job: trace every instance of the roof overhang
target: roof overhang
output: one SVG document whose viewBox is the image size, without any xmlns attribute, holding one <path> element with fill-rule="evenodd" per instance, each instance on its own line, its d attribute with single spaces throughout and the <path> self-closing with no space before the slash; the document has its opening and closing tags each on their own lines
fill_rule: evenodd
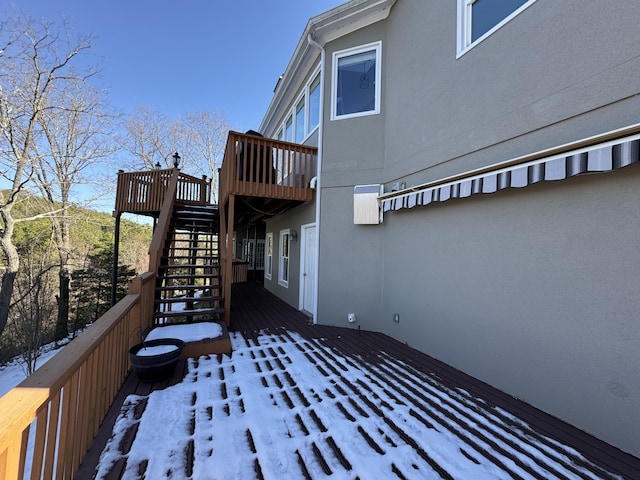
<svg viewBox="0 0 640 480">
<path fill-rule="evenodd" d="M 283 112 L 281 110 L 290 106 L 301 87 L 303 82 L 311 71 L 317 64 L 320 53 L 317 47 L 312 45 L 310 40 L 324 48 L 327 43 L 382 20 L 386 19 L 397 0 L 352 0 L 316 16 L 309 20 L 283 75 L 275 89 L 274 95 L 260 125 L 260 132 L 267 135 L 272 130 L 274 122 L 278 122 Z"/>
</svg>

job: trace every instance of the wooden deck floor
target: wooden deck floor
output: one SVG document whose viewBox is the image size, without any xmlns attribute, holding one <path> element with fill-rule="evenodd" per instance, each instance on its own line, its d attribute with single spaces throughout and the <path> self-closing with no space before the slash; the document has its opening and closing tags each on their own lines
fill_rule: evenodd
<svg viewBox="0 0 640 480">
<path fill-rule="evenodd" d="M 310 324 L 309 319 L 254 283 L 234 284 L 231 332 L 240 333 L 250 350 L 260 347 L 262 353 L 269 348 L 259 345 L 265 334 L 282 337 L 286 342 L 292 333 L 298 334 L 309 342 L 297 348 L 321 369 L 334 370 L 343 386 L 336 385 L 337 391 L 349 390 L 349 395 L 383 418 L 390 431 L 398 435 L 425 463 L 424 467 L 444 478 L 457 478 L 445 470 L 407 434 L 403 426 L 393 421 L 393 416 L 380 410 L 370 402 L 366 384 L 355 385 L 339 376 L 343 362 L 362 366 L 373 381 L 389 394 L 391 401 L 411 405 L 412 416 L 427 427 L 441 430 L 449 428 L 470 447 L 461 453 L 477 462 L 493 463 L 506 472 L 506 477 L 518 478 L 514 471 L 524 471 L 529 478 L 583 478 L 583 468 L 596 478 L 613 478 L 609 472 L 631 479 L 640 478 L 640 461 L 588 435 L 438 361 L 382 334 L 351 329 Z M 471 407 L 479 416 L 498 407 L 530 425 L 533 429 L 525 436 L 538 442 L 548 438 L 552 439 L 546 448 L 554 451 L 556 443 L 574 448 L 594 465 L 586 464 L 577 457 L 567 461 L 572 476 L 540 474 L 510 453 L 512 447 L 526 452 L 526 447 L 501 446 L 481 431 L 476 431 L 461 409 L 458 414 L 455 406 L 444 408 L 431 400 L 412 384 L 404 367 L 389 367 L 390 358 L 393 365 L 407 365 L 414 371 L 438 379 L 438 384 L 457 392 L 468 392 L 467 404 L 473 396 L 482 399 Z M 101 453 L 111 435 L 114 423 L 127 395 L 134 393 L 143 397 L 156 389 L 162 389 L 180 382 L 187 371 L 184 361 L 170 380 L 157 384 L 140 383 L 130 375 L 75 478 L 92 478 Z M 409 471 L 397 462 L 391 468 L 398 478 L 423 478 L 418 473 Z M 126 464 L 126 454 L 110 470 L 108 478 L 121 478 Z M 268 373 L 276 383 L 291 384 L 285 368 Z M 120 450 L 127 452 L 137 432 L 133 429 L 120 440 Z M 499 438 L 507 438 L 510 434 L 502 434 L 497 430 L 518 426 L 505 415 L 504 425 L 491 427 Z M 357 422 L 357 416 L 365 413 L 354 404 L 353 408 L 342 408 L 345 417 Z M 340 449 L 332 446 L 337 458 L 336 464 L 348 470 L 349 460 L 340 454 Z M 300 457 L 300 478 L 313 478 Z M 373 450 L 382 448 L 365 431 L 364 436 Z M 294 406 L 299 412 L 310 405 L 296 389 L 302 404 Z M 334 354 L 317 353 L 312 345 L 322 345 Z M 142 415 L 145 403 L 141 401 L 133 415 Z M 328 401 L 342 406 L 327 389 Z M 285 396 L 293 409 L 296 395 Z M 328 465 L 321 454 L 315 453 L 321 464 Z M 493 446 L 488 449 L 479 445 L 481 441 Z M 261 475 L 259 466 L 255 472 L 258 479 Z M 533 463 L 545 460 L 531 458 Z M 514 470 L 507 466 L 515 464 Z"/>
</svg>

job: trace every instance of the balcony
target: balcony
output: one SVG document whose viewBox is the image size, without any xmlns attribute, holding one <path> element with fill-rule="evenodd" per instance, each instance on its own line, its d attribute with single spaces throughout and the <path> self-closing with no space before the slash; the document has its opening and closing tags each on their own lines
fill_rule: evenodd
<svg viewBox="0 0 640 480">
<path fill-rule="evenodd" d="M 208 205 L 211 197 L 211 180 L 207 180 L 206 177 L 198 178 L 183 173 L 176 169 L 157 169 L 153 170 L 132 172 L 118 172 L 115 208 L 115 214 L 126 212 L 157 217 L 161 210 L 173 177 L 177 175 L 175 201 L 182 204 L 191 205 Z"/>
<path fill-rule="evenodd" d="M 225 299 L 225 318 L 230 318 L 231 290 L 233 264 L 232 251 L 232 236 L 237 226 L 252 224 L 314 199 L 314 191 L 311 187 L 311 181 L 316 171 L 317 148 L 309 146 L 265 138 L 258 135 L 244 134 L 231 131 L 228 137 L 222 166 L 219 172 L 219 192 L 220 236 L 227 241 L 221 241 L 221 261 L 223 276 L 222 295 Z M 236 203 L 236 197 L 242 200 Z"/>
<path fill-rule="evenodd" d="M 230 195 L 239 195 L 244 197 L 301 202 L 312 201 L 314 192 L 308 185 L 315 174 L 315 161 L 318 148 L 275 140 L 253 135 L 229 132 L 223 163 L 220 172 L 220 205 L 224 205 L 229 199 Z"/>
</svg>

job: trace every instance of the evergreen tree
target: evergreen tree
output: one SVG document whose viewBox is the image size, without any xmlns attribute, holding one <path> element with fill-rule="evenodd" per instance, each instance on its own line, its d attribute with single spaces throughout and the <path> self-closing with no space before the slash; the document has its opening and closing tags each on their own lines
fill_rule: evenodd
<svg viewBox="0 0 640 480">
<path fill-rule="evenodd" d="M 111 283 L 112 279 L 113 246 L 106 247 L 102 246 L 87 255 L 84 267 L 76 271 L 72 283 L 73 298 L 75 307 L 74 322 L 74 335 L 77 330 L 95 321 L 110 308 Z M 119 265 L 117 273 L 117 301 L 127 295 L 128 281 L 137 274 L 135 270 L 125 265 Z"/>
</svg>

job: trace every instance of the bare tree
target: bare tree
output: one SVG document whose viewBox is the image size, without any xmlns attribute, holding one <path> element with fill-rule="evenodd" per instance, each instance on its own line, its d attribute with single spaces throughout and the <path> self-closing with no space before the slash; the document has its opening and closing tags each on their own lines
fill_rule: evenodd
<svg viewBox="0 0 640 480">
<path fill-rule="evenodd" d="M 186 113 L 175 121 L 171 121 L 162 112 L 141 106 L 131 115 L 126 123 L 127 135 L 122 142 L 125 150 L 136 160 L 122 167 L 126 169 L 136 168 L 151 169 L 159 166 L 163 168 L 170 167 L 173 163 L 172 155 L 178 150 L 182 157 L 181 167 L 187 174 L 204 175 L 217 181 L 217 171 L 222 162 L 229 126 L 228 119 L 219 111 L 203 111 L 192 113 Z M 212 186 L 214 200 L 217 199 L 217 183 Z"/>
<path fill-rule="evenodd" d="M 50 22 L 17 16 L 4 23 L 0 34 L 0 43 L 3 47 L 0 59 L 0 168 L 2 176 L 10 183 L 10 189 L 0 194 L 0 245 L 6 262 L 0 287 L 0 333 L 4 330 L 9 313 L 15 278 L 20 268 L 20 257 L 12 240 L 16 221 L 29 221 L 30 217 L 14 218 L 13 209 L 21 193 L 34 178 L 33 166 L 37 164 L 37 145 L 44 137 L 42 126 L 45 119 L 57 106 L 52 103 L 61 99 L 60 93 L 71 85 L 81 85 L 89 78 L 82 68 L 76 67 L 76 63 L 80 65 L 80 56 L 92 47 L 91 37 L 69 38 L 66 27 L 57 28 Z"/>
<path fill-rule="evenodd" d="M 194 173 L 207 176 L 212 179 L 212 193 L 214 204 L 218 200 L 218 169 L 221 165 L 226 143 L 227 136 L 230 128 L 228 120 L 220 111 L 202 111 L 194 113 L 186 113 L 182 121 L 184 126 L 183 132 L 182 145 L 183 156 L 194 169 Z"/>
<path fill-rule="evenodd" d="M 50 338 L 55 325 L 55 314 L 56 306 L 52 296 L 55 291 L 55 266 L 50 263 L 49 255 L 43 254 L 41 245 L 34 245 L 39 242 L 33 242 L 25 246 L 27 251 L 21 251 L 21 255 L 24 265 L 16 280 L 16 298 L 12 305 L 8 331 L 14 344 L 19 347 L 26 375 L 33 373 L 37 366 L 37 361 L 42 352 L 41 347 Z"/>
<path fill-rule="evenodd" d="M 56 340 L 60 340 L 68 335 L 70 288 L 72 268 L 72 246 L 70 231 L 73 214 L 70 209 L 72 205 L 72 189 L 90 183 L 83 173 L 90 167 L 94 165 L 112 152 L 109 137 L 112 117 L 106 114 L 106 108 L 98 90 L 91 87 L 83 80 L 66 86 L 65 90 L 54 92 L 57 98 L 40 118 L 40 126 L 44 134 L 44 139 L 36 147 L 37 155 L 34 156 L 34 179 L 46 203 L 46 211 L 59 213 L 51 215 L 52 227 L 59 258 L 59 277 L 58 316 L 56 326 Z"/>
<path fill-rule="evenodd" d="M 152 169 L 158 165 L 165 168 L 170 166 L 170 157 L 176 150 L 177 140 L 174 127 L 164 113 L 157 110 L 152 110 L 144 106 L 139 106 L 126 122 L 126 135 L 122 141 L 122 148 L 133 156 L 133 161 L 124 167 L 129 170 L 134 169 Z"/>
</svg>

